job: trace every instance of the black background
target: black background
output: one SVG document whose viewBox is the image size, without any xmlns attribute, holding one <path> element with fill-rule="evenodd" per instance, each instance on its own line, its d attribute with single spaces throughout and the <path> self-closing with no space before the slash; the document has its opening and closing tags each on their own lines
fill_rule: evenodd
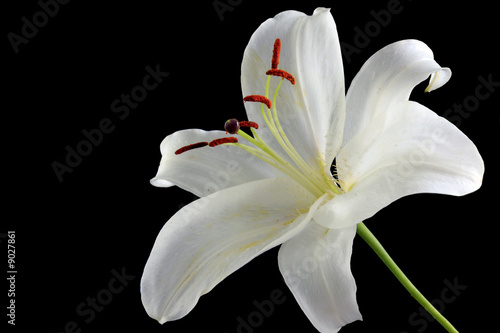
<svg viewBox="0 0 500 333">
<path fill-rule="evenodd" d="M 341 41 L 355 46 L 355 26 L 362 30 L 374 19 L 373 13 L 387 8 L 389 1 L 351 2 L 341 1 L 230 1 L 232 10 L 218 15 L 211 0 L 194 2 L 102 2 L 74 1 L 59 6 L 59 10 L 15 54 L 7 33 L 21 34 L 24 15 L 29 21 L 42 8 L 35 0 L 6 5 L 2 11 L 4 60 L 3 139 L 4 214 L 0 233 L 16 230 L 16 326 L 7 325 L 7 283 L 1 284 L 2 324 L 12 331 L 62 332 L 74 322 L 82 332 L 136 331 L 145 332 L 238 332 L 238 316 L 246 320 L 256 309 L 252 301 L 268 300 L 273 289 L 282 291 L 284 301 L 252 331 L 256 332 L 315 331 L 282 280 L 277 265 L 277 249 L 270 250 L 233 274 L 200 300 L 195 309 L 183 319 L 161 325 L 146 315 L 140 300 L 139 285 L 142 271 L 156 236 L 165 222 L 182 206 L 192 201 L 194 196 L 177 188 L 163 189 L 152 187 L 148 180 L 155 175 L 160 158 L 159 144 L 166 135 L 185 128 L 221 129 L 226 118 L 245 118 L 239 81 L 242 55 L 250 36 L 264 20 L 284 10 L 295 9 L 311 14 L 317 6 L 331 7 Z M 444 307 L 445 316 L 462 332 L 480 332 L 491 326 L 498 308 L 497 266 L 498 180 L 498 150 L 500 123 L 498 90 L 474 107 L 472 111 L 455 119 L 459 128 L 475 142 L 485 161 L 486 173 L 481 190 L 461 198 L 427 194 L 403 198 L 365 222 L 428 300 L 440 299 L 446 280 L 467 286 L 455 300 Z M 500 82 L 497 45 L 498 19 L 493 2 L 477 1 L 450 5 L 427 1 L 400 1 L 401 12 L 392 16 L 349 61 L 344 62 L 347 86 L 366 59 L 380 48 L 399 39 L 416 38 L 430 45 L 439 64 L 452 68 L 453 77 L 446 86 L 430 94 L 423 93 L 426 84 L 418 85 L 411 97 L 441 114 L 475 95 L 479 75 Z M 352 268 L 358 287 L 358 302 L 365 321 L 347 325 L 341 332 L 443 332 L 437 323 L 413 324 L 408 320 L 419 307 L 362 240 L 355 238 Z M 55 161 L 64 163 L 67 145 L 74 148 L 85 138 L 81 131 L 95 129 L 104 118 L 110 118 L 114 128 L 60 183 L 51 165 Z M 146 66 L 157 67 L 170 75 L 122 120 L 111 109 L 111 103 L 142 83 Z M 113 270 L 135 277 L 99 311 L 82 316 L 75 309 L 107 288 L 113 276 Z M 3 255 L 2 272 L 7 272 L 6 238 L 0 238 Z"/>
</svg>

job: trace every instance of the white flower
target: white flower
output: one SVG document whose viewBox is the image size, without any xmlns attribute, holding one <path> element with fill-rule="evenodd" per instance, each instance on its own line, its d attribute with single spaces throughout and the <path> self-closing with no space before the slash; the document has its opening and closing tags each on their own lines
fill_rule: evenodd
<svg viewBox="0 0 500 333">
<path fill-rule="evenodd" d="M 248 121 L 239 124 L 250 128 L 253 137 L 240 130 L 233 136 L 222 131 L 183 130 L 168 136 L 161 144 L 162 160 L 153 185 L 166 187 L 176 185 L 201 197 L 176 213 L 161 230 L 145 268 L 141 284 L 142 300 L 148 314 L 162 323 L 181 318 L 193 309 L 199 298 L 230 274 L 260 254 L 280 244 L 278 263 L 287 284 L 310 321 L 320 332 L 336 332 L 344 325 L 361 318 L 356 301 L 356 285 L 350 270 L 350 261 L 356 225 L 397 199 L 415 193 L 467 194 L 480 187 L 484 170 L 483 162 L 474 144 L 453 125 L 422 105 L 409 100 L 410 93 L 417 84 L 430 76 L 429 92 L 448 82 L 452 71 L 437 64 L 430 49 L 417 40 L 404 40 L 385 47 L 370 58 L 360 70 L 345 96 L 343 69 L 336 27 L 328 9 L 318 8 L 311 17 L 296 11 L 283 12 L 263 23 L 252 36 L 244 54 L 241 81 Z M 227 128 L 229 132 L 236 132 L 236 121 L 231 121 Z M 334 176 L 330 171 L 335 159 Z"/>
</svg>

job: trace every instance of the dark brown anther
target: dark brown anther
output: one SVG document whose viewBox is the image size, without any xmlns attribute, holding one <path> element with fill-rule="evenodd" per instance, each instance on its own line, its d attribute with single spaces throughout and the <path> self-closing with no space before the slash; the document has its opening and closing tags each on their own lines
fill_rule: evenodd
<svg viewBox="0 0 500 333">
<path fill-rule="evenodd" d="M 277 69 L 278 67 L 280 54 L 281 46 L 281 42 L 279 38 L 275 40 L 273 51 L 272 62 L 272 69 Z"/>
<path fill-rule="evenodd" d="M 240 127 L 249 127 L 257 129 L 259 128 L 259 125 L 257 123 L 250 121 L 242 121 L 240 122 L 239 123 Z"/>
<path fill-rule="evenodd" d="M 278 76 L 288 80 L 294 85 L 295 83 L 295 79 L 292 75 L 285 71 L 278 69 L 271 69 L 266 72 L 266 75 L 269 75 Z"/>
<path fill-rule="evenodd" d="M 215 139 L 207 144 L 211 147 L 213 147 L 227 143 L 237 143 L 238 141 L 239 140 L 235 137 L 228 137 L 226 138 Z"/>
<path fill-rule="evenodd" d="M 254 102 L 259 102 L 265 104 L 270 110 L 272 106 L 272 105 L 271 101 L 267 98 L 265 96 L 257 95 L 250 95 L 245 97 L 244 96 L 244 101 L 247 102 L 249 101 Z"/>
<path fill-rule="evenodd" d="M 190 150 L 207 146 L 210 144 L 207 142 L 200 142 L 192 144 L 182 147 L 175 151 L 175 155 L 178 155 Z"/>
</svg>

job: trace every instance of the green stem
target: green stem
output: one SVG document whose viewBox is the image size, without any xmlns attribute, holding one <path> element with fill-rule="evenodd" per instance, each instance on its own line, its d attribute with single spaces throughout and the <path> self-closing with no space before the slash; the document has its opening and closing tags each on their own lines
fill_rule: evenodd
<svg viewBox="0 0 500 333">
<path fill-rule="evenodd" d="M 357 225 L 357 232 L 375 252 L 411 295 L 449 332 L 458 333 L 458 332 L 448 320 L 422 295 L 396 264 L 374 235 L 371 232 L 362 222 Z"/>
</svg>

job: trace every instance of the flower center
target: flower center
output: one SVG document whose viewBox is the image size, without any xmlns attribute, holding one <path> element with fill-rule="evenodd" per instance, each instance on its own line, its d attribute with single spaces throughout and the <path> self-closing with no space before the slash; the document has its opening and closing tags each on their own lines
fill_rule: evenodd
<svg viewBox="0 0 500 333">
<path fill-rule="evenodd" d="M 265 95 L 251 95 L 244 97 L 244 102 L 256 102 L 261 103 L 261 108 L 262 116 L 268 128 L 271 132 L 273 136 L 287 155 L 293 162 L 293 164 L 279 154 L 257 134 L 258 124 L 250 121 L 239 121 L 232 119 L 226 121 L 224 128 L 227 134 L 237 134 L 244 138 L 256 147 L 240 144 L 236 137 L 228 137 L 214 140 L 210 142 L 199 142 L 178 149 L 174 154 L 180 154 L 186 151 L 207 146 L 212 147 L 223 145 L 231 145 L 236 146 L 255 156 L 286 174 L 292 178 L 312 193 L 319 197 L 325 193 L 329 193 L 333 196 L 344 193 L 337 181 L 327 174 L 323 167 L 320 171 L 305 162 L 293 146 L 287 137 L 280 123 L 276 109 L 276 101 L 280 87 L 286 78 L 293 86 L 295 83 L 295 78 L 289 73 L 278 68 L 281 45 L 280 39 L 276 39 L 273 50 L 271 69 L 266 72 L 268 76 L 266 86 Z M 276 89 L 271 102 L 269 98 L 269 91 L 270 81 L 273 76 L 282 78 Z M 249 127 L 253 137 L 240 129 L 243 127 Z"/>
</svg>

